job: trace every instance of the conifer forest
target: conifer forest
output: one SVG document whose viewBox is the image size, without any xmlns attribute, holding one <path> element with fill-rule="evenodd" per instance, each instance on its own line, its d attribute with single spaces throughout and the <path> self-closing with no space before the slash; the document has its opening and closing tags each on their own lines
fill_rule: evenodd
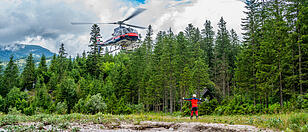
<svg viewBox="0 0 308 132">
<path fill-rule="evenodd" d="M 45 56 L 41 57 L 39 64 L 35 65 L 33 55 L 29 54 L 26 60 L 26 66 L 20 71 L 12 55 L 9 62 L 6 66 L 0 65 L 0 111 L 7 114 L 11 111 L 19 111 L 25 115 L 34 115 L 38 113 L 57 114 L 64 114 L 77 113 L 88 114 L 107 113 L 116 115 L 148 112 L 167 113 L 178 113 L 189 116 L 190 110 L 190 102 L 182 100 L 183 97 L 190 98 L 195 94 L 204 101 L 199 105 L 199 115 L 234 115 L 257 114 L 270 114 L 308 110 L 308 104 L 308 8 L 306 0 L 251 0 L 246 3 L 245 19 L 243 17 L 241 25 L 244 32 L 241 36 L 233 30 L 228 28 L 228 21 L 225 21 L 222 15 L 218 23 L 213 23 L 209 20 L 204 20 L 204 27 L 197 27 L 192 23 L 180 32 L 175 34 L 171 29 L 153 34 L 153 28 L 150 24 L 139 42 L 142 46 L 132 51 L 122 51 L 115 54 L 99 50 L 96 37 L 100 34 L 100 28 L 97 24 L 92 25 L 89 42 L 90 51 L 85 51 L 73 57 L 67 54 L 65 44 L 62 43 L 58 53 L 53 56 L 51 62 L 47 62 Z M 219 27 L 215 31 L 213 27 Z"/>
</svg>

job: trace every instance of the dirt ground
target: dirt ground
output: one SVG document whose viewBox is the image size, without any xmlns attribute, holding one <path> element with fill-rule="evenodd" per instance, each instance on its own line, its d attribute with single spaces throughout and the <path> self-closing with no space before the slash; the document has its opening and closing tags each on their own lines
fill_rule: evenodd
<svg viewBox="0 0 308 132">
<path fill-rule="evenodd" d="M 39 130 L 64 131 L 68 131 L 95 132 L 103 131 L 110 132 L 108 131 L 125 132 L 145 131 L 154 132 L 158 131 L 167 132 L 175 131 L 194 132 L 232 132 L 255 131 L 271 131 L 273 130 L 265 129 L 261 129 L 253 126 L 245 125 L 234 125 L 218 124 L 212 123 L 186 122 L 177 123 L 167 122 L 160 122 L 146 121 L 145 121 L 133 124 L 129 124 L 124 122 L 123 123 L 101 124 L 97 124 L 89 123 L 85 124 L 79 123 L 74 123 L 64 124 L 57 126 L 46 124 L 40 123 L 42 124 L 34 123 L 25 123 L 15 124 L 18 126 L 31 128 L 35 128 L 31 130 Z M 1 127 L 0 131 L 7 131 L 6 127 Z M 26 129 L 21 129 L 21 131 L 22 131 Z"/>
</svg>

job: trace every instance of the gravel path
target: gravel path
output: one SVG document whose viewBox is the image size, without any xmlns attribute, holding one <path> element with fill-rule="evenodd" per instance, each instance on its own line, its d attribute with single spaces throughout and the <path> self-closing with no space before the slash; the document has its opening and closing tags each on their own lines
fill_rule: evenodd
<svg viewBox="0 0 308 132">
<path fill-rule="evenodd" d="M 141 131 L 154 132 L 158 131 L 167 132 L 179 131 L 190 132 L 197 132 L 195 131 L 204 132 L 238 132 L 253 131 L 251 132 L 260 131 L 264 131 L 273 132 L 269 129 L 264 129 L 258 128 L 254 126 L 244 125 L 231 125 L 211 123 L 189 122 L 174 123 L 170 122 L 161 122 L 147 121 L 143 121 L 137 124 L 128 124 L 124 122 L 119 123 L 107 124 L 98 124 L 88 123 L 84 124 L 80 123 L 75 123 L 61 124 L 56 126 L 47 124 L 30 122 L 31 123 L 20 123 L 13 126 L 18 126 L 28 128 L 27 131 L 30 128 L 34 129 L 34 131 L 39 130 L 65 131 L 70 131 L 93 132 L 97 132 L 104 131 L 109 132 L 113 131 L 118 132 L 137 132 Z M 0 128 L 0 131 L 6 131 L 10 126 Z M 21 129 L 22 131 L 26 129 Z"/>
</svg>

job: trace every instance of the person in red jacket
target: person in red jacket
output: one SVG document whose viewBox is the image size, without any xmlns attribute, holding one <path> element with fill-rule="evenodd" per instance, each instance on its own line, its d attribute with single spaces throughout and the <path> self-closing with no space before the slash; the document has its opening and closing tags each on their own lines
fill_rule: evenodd
<svg viewBox="0 0 308 132">
<path fill-rule="evenodd" d="M 196 98 L 196 94 L 193 94 L 193 98 L 189 98 L 187 99 L 183 97 L 184 100 L 189 101 L 191 102 L 192 106 L 191 112 L 191 116 L 190 119 L 192 119 L 193 115 L 194 110 L 195 111 L 196 117 L 197 120 L 198 118 L 198 102 L 201 101 L 201 97 L 200 99 Z"/>
</svg>

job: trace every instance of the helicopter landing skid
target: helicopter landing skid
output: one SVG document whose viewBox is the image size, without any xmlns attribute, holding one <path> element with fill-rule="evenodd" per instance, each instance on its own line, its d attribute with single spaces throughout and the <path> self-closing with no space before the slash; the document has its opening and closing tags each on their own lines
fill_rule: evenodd
<svg viewBox="0 0 308 132">
<path fill-rule="evenodd" d="M 101 52 L 100 53 L 104 55 L 104 54 L 115 53 L 117 54 L 119 50 L 120 51 L 133 51 L 135 49 L 140 47 L 141 43 L 136 42 L 136 41 L 127 40 L 123 40 L 121 41 L 116 44 L 108 45 L 110 46 L 103 48 L 104 47 L 100 47 L 105 50 L 102 50 L 100 49 Z"/>
</svg>

